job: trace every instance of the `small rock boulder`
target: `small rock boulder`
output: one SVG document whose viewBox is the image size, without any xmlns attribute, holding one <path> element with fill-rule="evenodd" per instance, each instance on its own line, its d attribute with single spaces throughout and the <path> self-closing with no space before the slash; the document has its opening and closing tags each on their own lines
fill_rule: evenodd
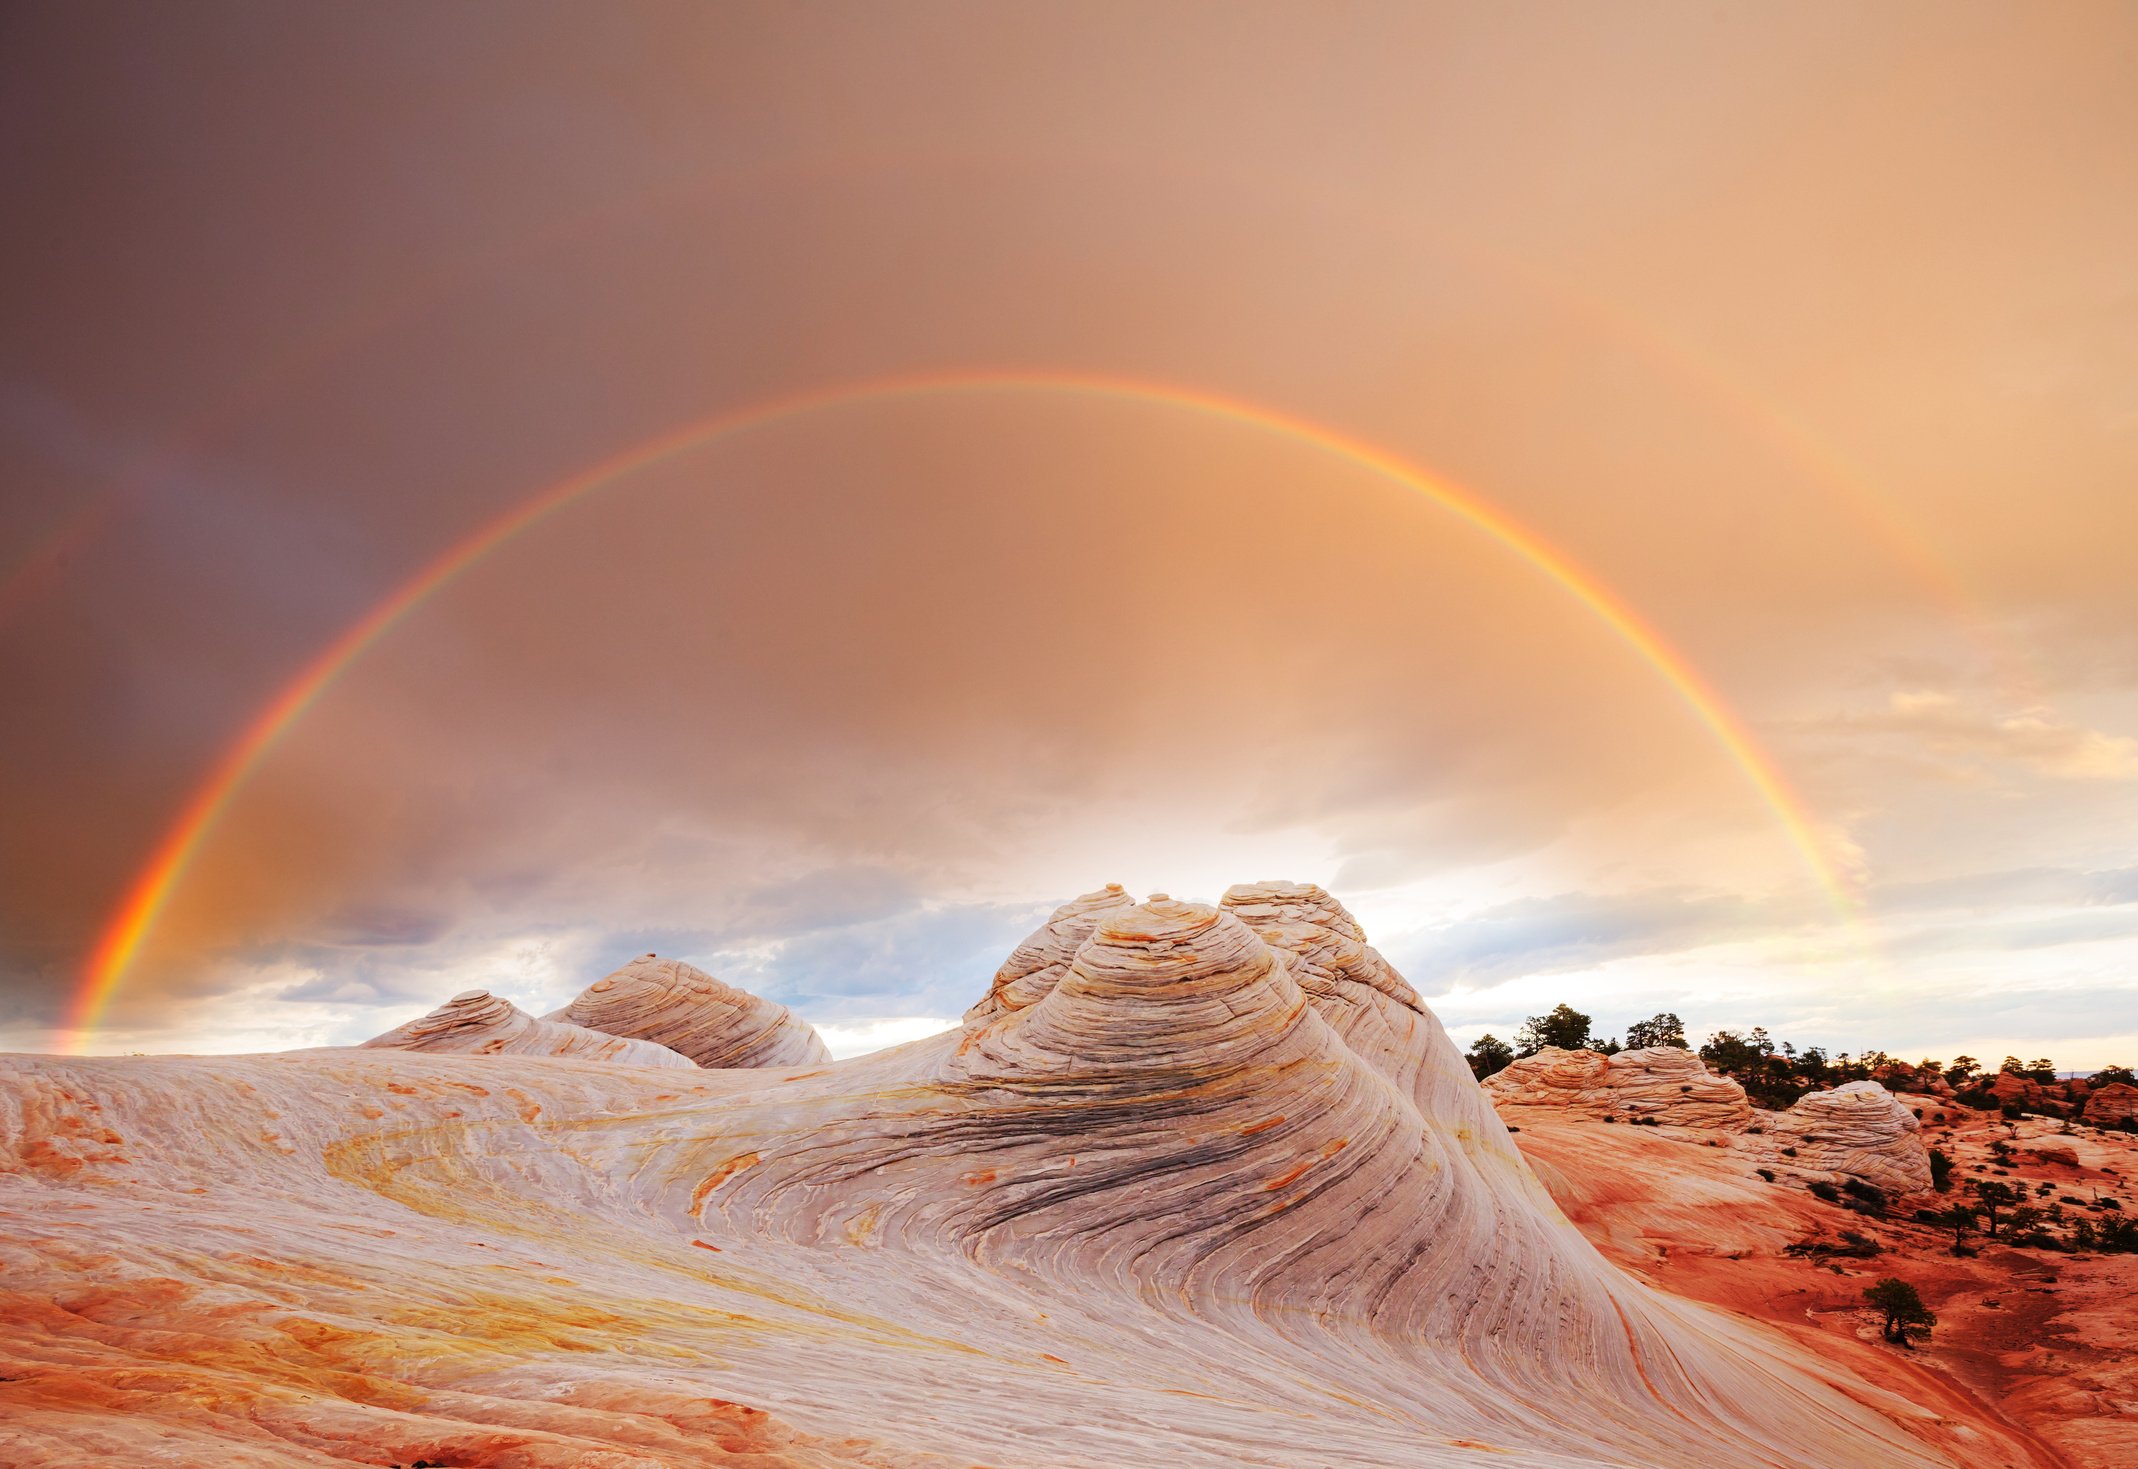
<svg viewBox="0 0 2138 1469">
<path fill-rule="evenodd" d="M 1762 1149 L 1776 1166 L 1798 1174 L 1822 1175 L 1837 1183 L 1853 1177 L 1898 1197 L 1932 1188 L 1928 1150 L 1921 1137 L 1919 1122 L 1899 1098 L 1874 1082 L 1854 1081 L 1831 1090 L 1810 1092 L 1785 1111 L 1768 1115 Z M 1793 1157 L 1780 1151 L 1793 1147 Z"/>
<path fill-rule="evenodd" d="M 2084 1121 L 2096 1126 L 2116 1126 L 2138 1119 L 2138 1088 L 2126 1083 L 2113 1082 L 2093 1089 L 2085 1105 Z"/>
</svg>

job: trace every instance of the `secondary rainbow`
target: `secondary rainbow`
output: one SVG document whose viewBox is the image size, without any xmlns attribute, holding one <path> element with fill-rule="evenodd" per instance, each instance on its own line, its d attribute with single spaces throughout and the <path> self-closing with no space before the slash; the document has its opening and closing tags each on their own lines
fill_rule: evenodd
<svg viewBox="0 0 2138 1469">
<path fill-rule="evenodd" d="M 834 406 L 943 393 L 1068 392 L 1195 412 L 1311 444 L 1420 494 L 1542 572 L 1601 620 L 1663 678 L 1730 756 L 1781 826 L 1839 915 L 1854 924 L 1859 914 L 1848 884 L 1829 858 L 1805 805 L 1743 723 L 1686 659 L 1628 604 L 1564 553 L 1487 501 L 1383 448 L 1272 407 L 1198 388 L 1078 372 L 972 370 L 902 375 L 848 383 L 764 399 L 699 419 L 626 449 L 542 490 L 466 535 L 351 625 L 295 675 L 250 722 L 178 814 L 104 929 L 89 958 L 69 1021 L 71 1051 L 81 1052 L 208 834 L 256 765 L 347 667 L 438 590 L 507 541 L 593 492 L 664 460 L 729 434 Z"/>
</svg>

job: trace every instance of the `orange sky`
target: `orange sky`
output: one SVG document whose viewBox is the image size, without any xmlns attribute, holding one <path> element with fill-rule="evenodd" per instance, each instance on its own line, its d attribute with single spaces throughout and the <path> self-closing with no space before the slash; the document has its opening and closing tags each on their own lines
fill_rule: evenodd
<svg viewBox="0 0 2138 1469">
<path fill-rule="evenodd" d="M 396 623 L 313 702 L 240 787 L 129 966 L 92 1049 L 239 1049 L 360 1039 L 476 982 L 543 1003 L 648 947 L 691 957 L 836 1027 L 956 1015 L 1039 910 L 1105 880 L 1211 898 L 1229 880 L 1311 877 L 1336 889 L 1461 1037 L 1569 998 L 1613 1030 L 1658 1008 L 1841 1048 L 2044 1053 L 2075 1067 L 2138 1053 L 2138 91 L 2138 16 L 2117 6 L 783 6 L 303 10 L 210 4 L 164 14 L 93 6 L 14 7 L 0 26 L 0 484 L 0 1046 L 57 1047 L 97 939 L 221 757 L 322 651 L 461 538 L 582 468 L 741 403 L 894 373 L 1100 373 L 1255 401 L 1427 465 L 1562 550 L 1681 652 L 1772 757 L 1862 908 L 1842 922 L 1746 774 L 1656 670 L 1562 587 L 1475 529 L 1325 449 L 1163 404 L 1034 390 L 847 403 L 715 440 L 609 485 L 502 545 Z"/>
</svg>

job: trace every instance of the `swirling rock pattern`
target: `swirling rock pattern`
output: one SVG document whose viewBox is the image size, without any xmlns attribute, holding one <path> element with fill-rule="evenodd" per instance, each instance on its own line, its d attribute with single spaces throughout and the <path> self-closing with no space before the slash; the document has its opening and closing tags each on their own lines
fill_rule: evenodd
<svg viewBox="0 0 2138 1469">
<path fill-rule="evenodd" d="M 648 954 L 599 979 L 570 1004 L 546 1017 L 610 1034 L 653 1042 L 676 1051 L 705 1068 L 751 1068 L 801 1066 L 830 1062 L 830 1053 L 815 1030 L 783 1007 L 726 984 L 687 963 Z"/>
<path fill-rule="evenodd" d="M 1545 1107 L 1622 1120 L 1654 1120 L 1657 1124 L 1740 1133 L 1752 1123 L 1755 1114 L 1741 1086 L 1732 1078 L 1711 1073 L 1697 1055 L 1676 1047 L 1655 1047 L 1605 1054 L 1548 1047 L 1531 1056 L 1518 1059 L 1485 1081 L 1486 1092 L 1502 1108 Z"/>
<path fill-rule="evenodd" d="M 1929 1158 L 1917 1119 L 1901 1099 L 1875 1082 L 1855 1081 L 1830 1090 L 1810 1092 L 1785 1111 L 1766 1115 L 1762 1147 L 1773 1167 L 1796 1174 L 1822 1174 L 1838 1182 L 1852 1177 L 1898 1196 L 1931 1189 Z M 1779 1151 L 1793 1147 L 1794 1155 Z"/>
<path fill-rule="evenodd" d="M 1319 890 L 1257 884 L 1226 903 L 1106 903 L 1045 991 L 944 1035 L 829 1067 L 654 1071 L 568 1057 L 476 1057 L 366 1049 L 249 1058 L 0 1059 L 0 1268 L 10 1328 L 0 1335 L 0 1461 L 34 1464 L 397 1462 L 659 1466 L 723 1462 L 818 1463 L 1102 1469 L 1445 1469 L 1458 1465 L 1826 1468 L 1949 1465 L 1980 1440 L 1747 1320 L 1662 1295 L 1605 1263 L 1548 1200 L 1438 1025 Z"/>
<path fill-rule="evenodd" d="M 477 1054 L 572 1056 L 610 1060 L 622 1064 L 661 1067 L 694 1067 L 696 1063 L 663 1045 L 607 1034 L 567 1022 L 535 1018 L 485 990 L 470 990 L 457 996 L 428 1014 L 363 1043 L 364 1047 Z"/>
<path fill-rule="evenodd" d="M 1130 906 L 1133 901 L 1119 884 L 1110 884 L 1080 896 L 1056 909 L 1043 925 L 1019 945 L 994 975 L 988 994 L 967 1011 L 967 1024 L 983 1022 L 1011 1010 L 1021 1009 L 1044 997 L 1066 972 L 1071 959 L 1108 910 Z"/>
</svg>

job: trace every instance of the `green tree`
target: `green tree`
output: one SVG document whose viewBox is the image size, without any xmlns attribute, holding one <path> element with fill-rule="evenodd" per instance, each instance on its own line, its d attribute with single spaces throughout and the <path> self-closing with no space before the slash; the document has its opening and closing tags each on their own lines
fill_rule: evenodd
<svg viewBox="0 0 2138 1469">
<path fill-rule="evenodd" d="M 1675 1013 L 1662 1012 L 1645 1021 L 1638 1021 L 1628 1026 L 1625 1041 L 1626 1049 L 1639 1049 L 1655 1047 L 1674 1047 L 1680 1049 L 1689 1049 L 1682 1021 Z"/>
<path fill-rule="evenodd" d="M 2115 1083 L 2121 1083 L 2127 1085 L 2138 1085 L 2138 1074 L 2134 1074 L 2130 1067 L 2119 1065 L 2111 1065 L 2094 1074 L 2090 1079 L 2090 1085 L 2096 1088 Z"/>
<path fill-rule="evenodd" d="M 1956 1056 L 1952 1064 L 1944 1073 L 1948 1083 L 1956 1088 L 1979 1070 L 1979 1063 L 1975 1058 L 1965 1055 Z"/>
<path fill-rule="evenodd" d="M 1575 1010 L 1561 1002 L 1549 1014 L 1529 1017 L 1516 1035 L 1516 1055 L 1524 1057 L 1535 1054 L 1548 1046 L 1575 1051 L 1589 1048 L 1591 1017 Z"/>
<path fill-rule="evenodd" d="M 1954 1233 L 1952 1251 L 1957 1254 L 1964 1250 L 1964 1235 L 1978 1226 L 1981 1212 L 1974 1206 L 1962 1203 L 1957 1203 L 1928 1215 L 1923 1221 L 1936 1227 L 1951 1229 Z"/>
<path fill-rule="evenodd" d="M 1984 1233 L 1994 1238 L 1998 1233 L 1999 1210 L 2009 1211 L 2021 1202 L 2021 1196 L 2009 1185 L 2000 1181 L 1976 1179 L 1970 1182 L 1970 1189 L 1981 1206 L 1985 1217 Z"/>
<path fill-rule="evenodd" d="M 2015 1056 L 2008 1055 L 2000 1064 L 1999 1073 L 2020 1076 L 2026 1075 L 2026 1069 L 2023 1063 Z"/>
<path fill-rule="evenodd" d="M 1939 1148 L 1930 1148 L 1929 1153 L 1929 1162 L 1934 1188 L 1939 1193 L 1949 1192 L 1951 1188 L 1951 1177 L 1954 1167 L 1953 1160 Z"/>
<path fill-rule="evenodd" d="M 1514 1049 L 1491 1033 L 1479 1037 L 1471 1046 L 1465 1056 L 1475 1077 L 1480 1081 L 1502 1070 L 1515 1059 Z"/>
<path fill-rule="evenodd" d="M 1906 1346 L 1910 1330 L 1919 1330 L 1926 1336 L 1936 1323 L 1936 1316 L 1924 1305 L 1915 1287 L 1896 1278 L 1887 1277 L 1866 1288 L 1863 1295 L 1873 1308 L 1883 1313 L 1882 1330 L 1885 1340 Z"/>
<path fill-rule="evenodd" d="M 2026 1074 L 2032 1079 L 2045 1086 L 2052 1085 L 2057 1081 L 2056 1067 L 2051 1059 L 2040 1058 L 2031 1062 L 2026 1069 Z"/>
</svg>

